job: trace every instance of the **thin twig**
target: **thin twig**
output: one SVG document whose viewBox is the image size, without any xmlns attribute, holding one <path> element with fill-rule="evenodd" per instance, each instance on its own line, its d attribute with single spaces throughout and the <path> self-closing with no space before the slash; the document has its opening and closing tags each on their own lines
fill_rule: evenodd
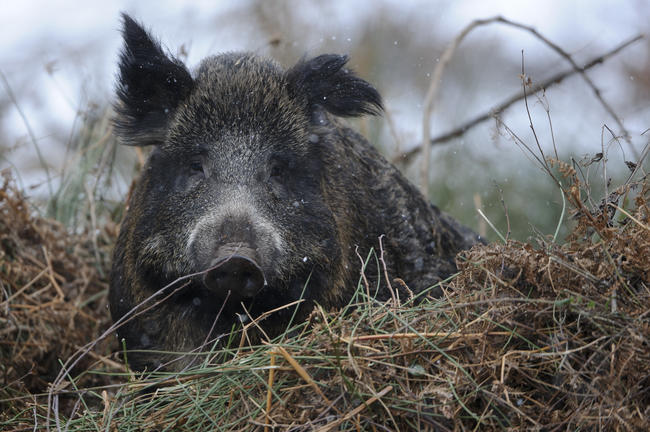
<svg viewBox="0 0 650 432">
<path fill-rule="evenodd" d="M 552 123 L 552 119 L 550 113 L 550 105 L 546 97 L 546 93 L 544 89 L 542 96 L 538 96 L 538 100 L 542 105 L 547 115 L 547 119 L 549 124 L 549 129 L 552 141 L 553 148 L 556 161 L 560 159 L 557 151 L 557 147 Z"/>
<path fill-rule="evenodd" d="M 510 135 L 514 143 L 524 149 L 524 154 L 533 162 L 537 162 L 542 170 L 546 172 L 553 180 L 559 187 L 563 189 L 559 180 L 552 171 L 546 162 L 540 158 L 526 142 L 521 138 L 507 125 L 498 118 L 497 119 L 499 126 L 504 128 L 506 132 Z"/>
<path fill-rule="evenodd" d="M 33 144 L 41 166 L 44 170 L 46 175 L 49 193 L 50 197 L 54 196 L 52 185 L 52 178 L 51 178 L 48 166 L 40 150 L 37 139 L 26 116 L 17 100 L 5 75 L 1 70 L 0 72 L 0 77 L 2 80 L 6 91 L 22 120 Z"/>
<path fill-rule="evenodd" d="M 650 227 L 639 220 L 633 216 L 628 212 L 624 209 L 617 205 L 612 203 L 608 203 L 608 205 L 622 213 L 633 221 L 638 225 L 644 229 L 648 231 L 650 231 Z"/>
<path fill-rule="evenodd" d="M 444 70 L 451 59 L 458 46 L 462 41 L 474 28 L 491 23 L 496 22 L 499 17 L 489 18 L 491 19 L 478 20 L 474 20 L 467 26 L 460 33 L 445 50 L 436 65 L 433 72 L 431 81 L 425 97 L 422 127 L 422 143 L 427 142 L 430 138 L 430 120 L 436 98 Z M 428 197 L 431 146 L 425 146 L 421 166 L 420 179 L 420 183 L 421 190 L 425 197 Z"/>
<path fill-rule="evenodd" d="M 50 280 L 54 287 L 57 293 L 57 300 L 61 301 L 64 300 L 65 296 L 62 289 L 56 280 L 55 273 L 53 269 L 52 263 L 46 248 L 44 244 L 41 247 L 46 261 L 47 267 L 49 271 Z"/>
<path fill-rule="evenodd" d="M 533 124 L 532 116 L 529 109 L 528 100 L 526 89 L 531 83 L 530 79 L 526 76 L 525 69 L 525 59 L 524 52 L 522 49 L 521 54 L 521 70 L 522 92 L 524 95 L 524 103 L 526 112 L 529 122 L 529 126 L 532 132 L 533 136 L 541 157 L 542 162 L 547 171 L 549 171 L 548 163 L 547 163 L 545 155 L 536 132 L 535 128 Z"/>
<path fill-rule="evenodd" d="M 207 269 L 203 271 L 183 276 L 178 278 L 157 291 L 135 306 L 115 322 L 99 336 L 79 349 L 74 353 L 62 364 L 62 368 L 56 378 L 50 385 L 48 390 L 46 424 L 49 431 L 50 414 L 53 410 L 55 416 L 55 420 L 58 419 L 58 397 L 57 393 L 63 388 L 64 380 L 70 370 L 96 346 L 99 342 L 114 332 L 124 324 L 139 315 L 155 307 L 174 295 L 179 291 L 189 284 L 190 279 L 213 269 Z M 176 288 L 161 299 L 146 308 L 139 310 L 142 306 L 164 293 L 176 284 L 185 281 L 182 285 Z"/>
<path fill-rule="evenodd" d="M 264 427 L 264 431 L 268 432 L 268 426 L 271 420 L 270 414 L 272 403 L 272 390 L 274 382 L 275 368 L 275 360 L 276 354 L 272 350 L 270 353 L 270 362 L 268 382 L 267 396 L 266 405 L 266 422 L 267 426 Z"/>
<path fill-rule="evenodd" d="M 358 246 L 355 246 L 355 253 L 359 259 L 361 263 L 361 268 L 360 273 L 366 290 L 367 300 L 369 303 L 371 298 L 370 295 L 369 283 L 365 274 L 365 268 L 366 264 L 362 257 L 361 256 L 358 251 Z"/>
<path fill-rule="evenodd" d="M 385 395 L 390 392 L 393 388 L 392 386 L 388 386 L 383 389 L 377 393 L 377 395 L 370 398 L 366 401 L 362 403 L 354 409 L 343 416 L 337 420 L 319 429 L 318 428 L 318 432 L 326 432 L 336 427 L 358 414 Z"/>
<path fill-rule="evenodd" d="M 632 180 L 638 171 L 642 169 L 643 163 L 650 151 L 650 140 L 645 146 L 641 154 L 638 158 L 635 166 L 634 169 L 630 175 L 627 179 L 624 185 L 625 186 L 629 185 Z"/>
<path fill-rule="evenodd" d="M 482 211 L 481 209 L 476 209 L 479 214 L 488 224 L 499 237 L 503 242 L 504 244 L 508 243 L 506 239 L 500 232 L 496 227 L 487 217 Z"/>
<path fill-rule="evenodd" d="M 525 96 L 520 92 L 502 101 L 500 104 L 494 106 L 484 113 L 473 118 L 452 130 L 429 140 L 430 146 L 444 144 L 455 138 L 463 135 L 468 131 L 478 125 L 492 118 L 497 114 L 501 113 L 512 105 L 521 100 Z M 580 69 L 583 72 L 603 63 L 629 46 L 645 37 L 642 35 L 638 35 L 633 38 L 629 39 L 606 53 L 591 59 Z M 529 92 L 534 93 L 560 83 L 567 78 L 581 72 L 578 70 L 570 69 L 559 73 L 537 84 L 533 84 Z M 392 162 L 408 164 L 422 149 L 421 143 L 405 152 L 394 157 Z"/>
<path fill-rule="evenodd" d="M 390 282 L 390 278 L 388 274 L 386 263 L 384 259 L 384 251 L 383 247 L 382 240 L 385 235 L 383 234 L 378 237 L 379 242 L 380 254 L 379 260 L 382 265 L 383 269 L 384 276 L 386 280 L 386 283 L 392 298 L 393 303 L 393 307 L 397 308 L 402 304 L 399 298 L 399 294 L 393 288 Z"/>
<path fill-rule="evenodd" d="M 343 341 L 356 343 L 357 342 L 391 339 L 411 339 L 434 338 L 444 339 L 453 338 L 482 338 L 488 336 L 507 336 L 513 333 L 509 331 L 495 331 L 475 333 L 466 333 L 454 331 L 452 332 L 436 332 L 414 333 L 400 333 L 378 334 L 373 334 L 354 337 L 349 340 L 343 337 L 339 337 Z"/>
<path fill-rule="evenodd" d="M 331 405 L 331 402 L 321 390 L 316 383 L 305 369 L 287 352 L 285 348 L 281 346 L 277 346 L 275 349 L 275 353 L 281 355 L 293 368 L 304 381 L 325 401 L 327 405 Z M 338 412 L 335 406 L 334 409 Z"/>
<path fill-rule="evenodd" d="M 600 91 L 585 72 L 585 68 L 578 66 L 573 57 L 560 47 L 538 32 L 535 28 L 500 17 L 498 17 L 498 22 L 505 24 L 527 31 L 551 48 L 559 55 L 568 61 L 574 70 L 579 73 L 582 78 L 591 89 L 595 96 L 611 117 L 615 120 L 619 127 L 624 138 L 634 153 L 635 157 L 638 157 L 638 153 L 633 147 L 629 133 L 616 113 L 613 109 L 603 98 Z M 643 38 L 640 34 L 637 38 Z"/>
<path fill-rule="evenodd" d="M 506 220 L 507 231 L 505 236 L 506 244 L 508 240 L 511 233 L 511 228 L 508 209 L 505 200 L 504 196 L 503 191 L 495 181 L 494 183 L 499 193 L 500 199 L 504 212 Z"/>
<path fill-rule="evenodd" d="M 396 155 L 401 154 L 403 147 L 402 139 L 400 137 L 391 112 L 387 107 L 384 107 L 383 116 L 386 119 L 389 131 L 395 143 L 395 149 L 394 151 Z"/>
<path fill-rule="evenodd" d="M 89 183 L 83 183 L 88 201 L 89 207 L 88 212 L 90 217 L 91 223 L 91 239 L 95 256 L 96 262 L 101 264 L 101 259 L 99 250 L 98 239 L 98 234 L 100 231 L 98 227 L 96 214 L 97 214 L 95 205 L 94 194 Z M 98 271 L 102 277 L 104 273 L 100 266 L 98 266 Z"/>
</svg>

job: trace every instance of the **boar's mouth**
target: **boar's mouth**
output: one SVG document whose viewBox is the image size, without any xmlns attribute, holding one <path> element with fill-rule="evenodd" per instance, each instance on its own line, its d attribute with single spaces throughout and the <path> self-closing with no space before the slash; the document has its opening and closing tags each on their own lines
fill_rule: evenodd
<svg viewBox="0 0 650 432">
<path fill-rule="evenodd" d="M 266 284 L 265 275 L 261 268 L 254 259 L 243 254 L 230 254 L 226 256 L 221 256 L 213 260 L 208 271 L 204 275 L 202 281 L 205 287 L 220 298 L 236 302 L 254 297 Z"/>
</svg>

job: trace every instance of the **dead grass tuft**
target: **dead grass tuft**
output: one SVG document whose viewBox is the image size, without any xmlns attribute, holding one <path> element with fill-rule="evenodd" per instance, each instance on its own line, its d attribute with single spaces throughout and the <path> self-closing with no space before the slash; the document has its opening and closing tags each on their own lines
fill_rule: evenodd
<svg viewBox="0 0 650 432">
<path fill-rule="evenodd" d="M 18 430 L 47 425 L 62 430 L 289 430 L 579 430 L 648 430 L 650 414 L 650 187 L 645 179 L 614 190 L 599 204 L 587 206 L 586 189 L 570 165 L 557 163 L 575 224 L 568 241 L 561 245 L 539 237 L 539 247 L 517 241 L 476 246 L 458 256 L 459 274 L 442 284 L 444 298 L 381 303 L 369 297 L 362 281 L 352 304 L 341 311 L 314 310 L 307 323 L 300 323 L 285 336 L 251 348 L 237 342 L 245 336 L 235 334 L 229 346 L 205 355 L 195 368 L 180 374 L 133 375 L 91 371 L 120 369 L 116 352 L 109 360 L 106 341 L 77 363 L 68 380 L 50 391 L 50 405 L 39 395 L 60 371 L 56 358 L 65 359 L 109 326 L 105 280 L 95 266 L 93 244 L 86 237 L 69 235 L 60 225 L 31 215 L 25 200 L 6 177 L 0 192 L 0 264 L 2 288 L 2 357 L 4 380 L 0 426 Z"/>
<path fill-rule="evenodd" d="M 82 345 L 99 334 L 99 330 L 107 326 L 109 319 L 107 308 L 107 281 L 96 261 L 91 242 L 87 236 L 72 235 L 60 224 L 55 221 L 35 216 L 23 194 L 18 190 L 6 171 L 0 178 L 0 365 L 2 384 L 0 392 L 0 419 L 15 413 L 33 401 L 33 395 L 43 393 L 60 369 L 59 359 L 64 360 Z M 90 368 L 93 359 L 89 358 L 79 367 Z M 95 360 L 103 355 L 102 348 L 94 353 Z"/>
</svg>

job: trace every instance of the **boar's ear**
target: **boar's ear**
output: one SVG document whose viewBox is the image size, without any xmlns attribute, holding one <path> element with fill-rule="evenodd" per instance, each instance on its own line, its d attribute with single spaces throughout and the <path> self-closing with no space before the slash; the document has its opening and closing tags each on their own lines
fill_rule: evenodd
<svg viewBox="0 0 650 432">
<path fill-rule="evenodd" d="M 175 58 L 165 54 L 159 44 L 135 21 L 126 14 L 122 14 L 124 47 L 120 55 L 119 76 L 116 87 L 118 100 L 115 107 L 117 115 L 114 123 L 117 131 L 126 145 L 146 145 L 159 143 L 164 140 L 169 119 L 181 101 L 187 97 L 193 88 L 193 79 L 184 64 Z"/>
<path fill-rule="evenodd" d="M 381 97 L 375 88 L 367 82 L 358 77 L 351 71 L 343 67 L 348 62 L 348 56 L 344 56 L 332 54 L 324 54 L 309 60 L 302 60 L 287 72 L 287 79 L 290 87 L 297 93 L 306 94 L 309 104 L 309 108 L 313 113 L 319 106 L 331 113 L 338 116 L 359 116 L 365 114 L 375 115 L 380 113 L 382 109 Z"/>
</svg>

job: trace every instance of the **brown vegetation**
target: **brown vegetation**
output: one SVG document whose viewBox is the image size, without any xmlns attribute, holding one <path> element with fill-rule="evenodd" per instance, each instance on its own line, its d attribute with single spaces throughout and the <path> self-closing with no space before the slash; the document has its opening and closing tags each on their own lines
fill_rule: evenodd
<svg viewBox="0 0 650 432">
<path fill-rule="evenodd" d="M 307 325 L 300 325 L 291 338 L 277 339 L 256 347 L 245 347 L 246 333 L 253 323 L 238 334 L 234 348 L 206 355 L 203 366 L 180 375 L 145 376 L 125 382 L 124 376 L 87 373 L 71 381 L 61 379 L 50 393 L 50 406 L 34 395 L 46 391 L 57 369 L 56 358 L 66 359 L 75 349 L 96 337 L 108 322 L 104 280 L 93 265 L 92 243 L 66 233 L 59 224 L 31 216 L 23 196 L 6 179 L 0 193 L 3 302 L 2 362 L 4 369 L 2 424 L 13 429 L 31 428 L 35 419 L 62 417 L 73 425 L 109 422 L 112 428 L 193 429 L 209 419 L 226 430 L 408 430 L 530 429 L 647 430 L 650 401 L 650 188 L 647 181 L 628 184 L 610 193 L 608 201 L 587 210 L 586 188 L 569 165 L 560 166 L 576 224 L 569 241 L 561 246 L 541 238 L 539 247 L 515 241 L 478 246 L 458 256 L 460 274 L 443 284 L 445 298 L 417 304 L 409 299 L 379 303 L 364 295 L 373 289 L 361 283 L 356 305 L 343 311 L 314 310 Z M 97 360 L 107 369 L 116 367 L 120 355 L 105 358 L 106 345 L 99 345 L 75 366 L 77 372 L 98 367 Z M 91 407 L 83 413 L 71 406 L 76 399 Z M 145 396 L 141 390 L 154 383 L 159 391 Z M 98 386 L 94 397 L 81 387 Z"/>
<path fill-rule="evenodd" d="M 58 222 L 37 216 L 22 192 L 18 191 L 8 172 L 4 171 L 0 180 L 0 335 L 0 361 L 2 377 L 0 408 L 4 420 L 32 401 L 32 394 L 44 392 L 60 370 L 59 361 L 64 361 L 81 346 L 99 335 L 99 331 L 107 327 L 110 319 L 107 308 L 107 282 L 104 270 L 98 267 L 95 251 L 89 236 L 72 235 Z M 102 358 L 106 348 L 105 343 L 80 365 L 78 370 L 89 368 L 94 358 Z M 100 253 L 104 253 L 108 245 L 103 245 Z"/>
</svg>

